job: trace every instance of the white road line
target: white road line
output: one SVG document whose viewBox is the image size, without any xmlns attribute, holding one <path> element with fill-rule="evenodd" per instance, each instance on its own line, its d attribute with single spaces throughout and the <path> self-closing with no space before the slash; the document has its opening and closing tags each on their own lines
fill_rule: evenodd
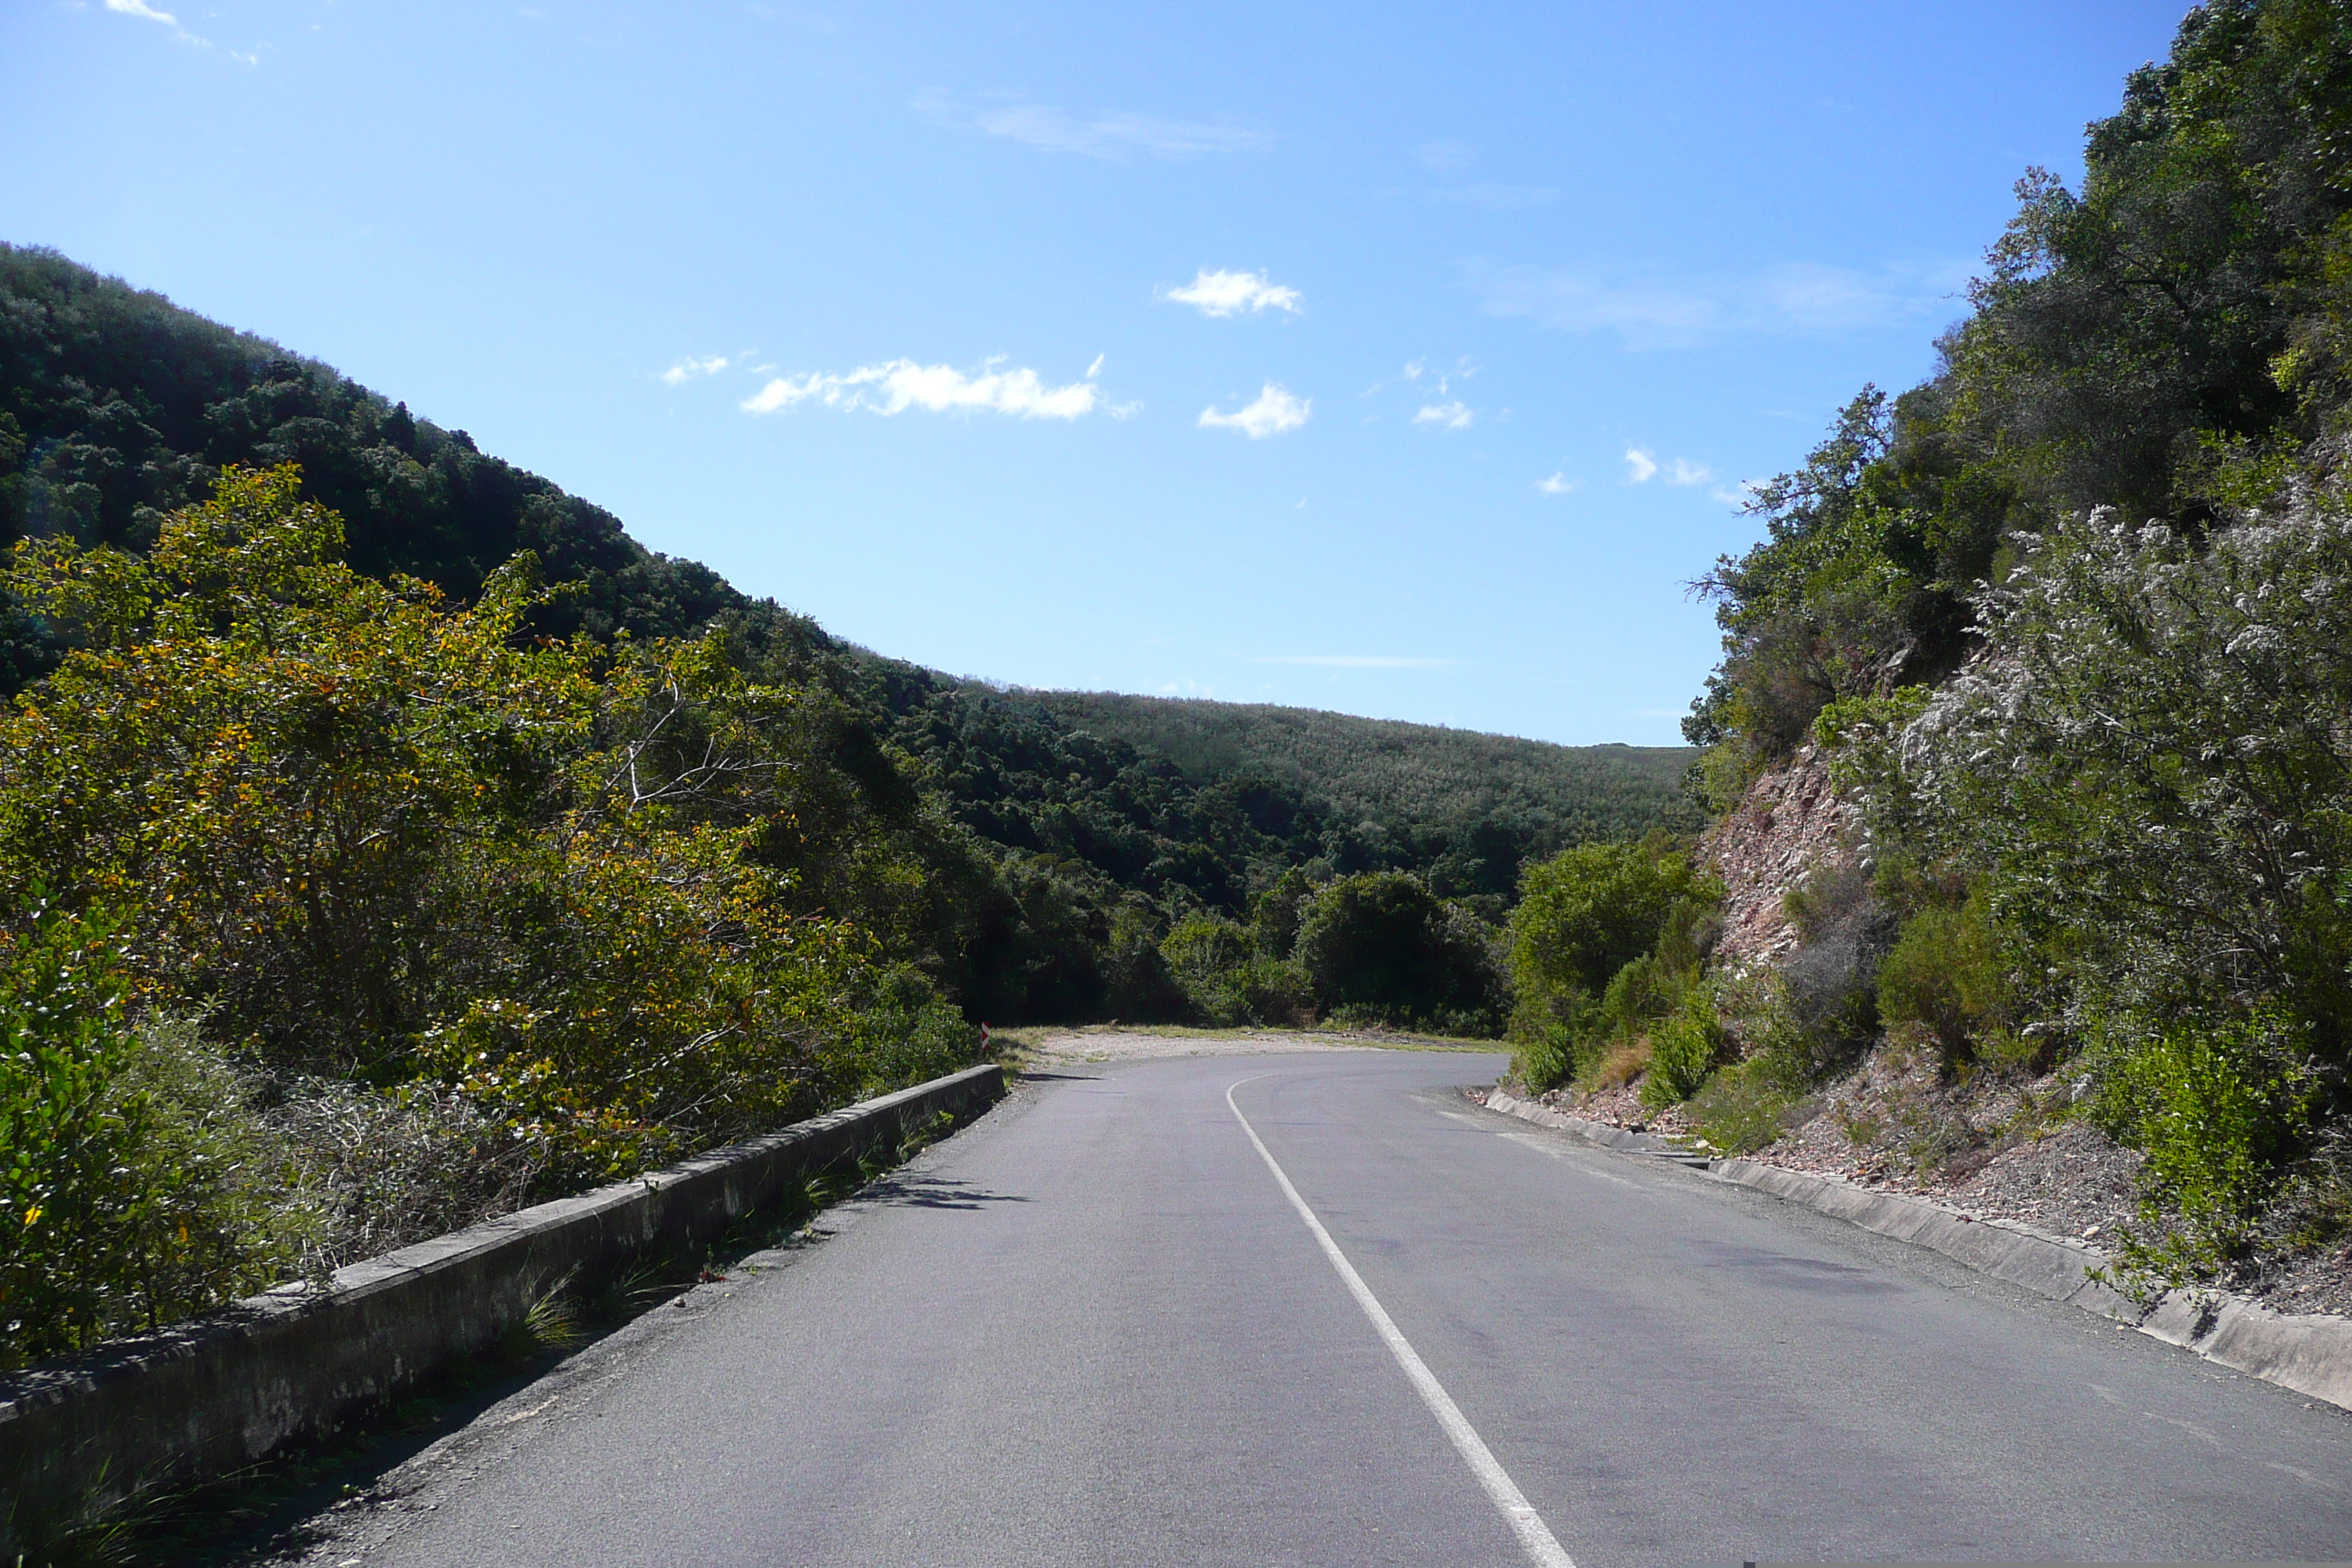
<svg viewBox="0 0 2352 1568">
<path fill-rule="evenodd" d="M 1249 1079 L 1228 1087 L 1227 1103 L 1286 1195 L 1447 1436 L 1538 1568 L 1574 1568 L 1574 1563 L 1381 1304 L 1261 1140 L 1234 1100 L 1234 1091 Z"/>
</svg>

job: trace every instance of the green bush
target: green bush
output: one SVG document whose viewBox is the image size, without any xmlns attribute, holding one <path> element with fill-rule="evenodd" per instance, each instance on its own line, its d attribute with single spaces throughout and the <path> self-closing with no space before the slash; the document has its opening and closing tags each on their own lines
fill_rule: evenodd
<svg viewBox="0 0 2352 1568">
<path fill-rule="evenodd" d="M 1641 1090 L 1642 1102 L 1652 1110 L 1661 1110 L 1688 1099 L 1700 1090 L 1726 1050 L 1729 1038 L 1718 1019 L 1712 996 L 1703 988 L 1693 988 L 1675 1013 L 1659 1024 L 1651 1033 L 1652 1061 Z"/>
<path fill-rule="evenodd" d="M 2147 1294 L 2175 1281 L 2211 1279 L 2252 1250 L 2264 1205 L 2282 1175 L 2305 1153 L 2321 1090 L 2302 1027 L 2280 1010 L 2265 1009 L 2248 1016 L 2207 1024 L 2178 1023 L 2145 1033 L 2127 1020 L 2104 1019 L 2095 1033 L 2092 1058 L 2103 1080 L 2091 1110 L 2095 1120 L 2110 1136 L 2145 1152 L 2139 1231 L 2121 1238 L 2119 1276 Z"/>
<path fill-rule="evenodd" d="M 1508 1033 L 1514 1050 L 1509 1077 L 1530 1091 L 1540 1094 L 1572 1079 L 1577 1072 L 1576 1041 L 1569 1026 L 1547 1016 L 1525 1023 L 1515 1018 Z"/>
<path fill-rule="evenodd" d="M 1687 1101 L 1684 1112 L 1697 1134 L 1717 1151 L 1730 1154 L 1749 1154 L 1777 1142 L 1785 1130 L 1782 1116 L 1797 1100 L 1782 1064 L 1769 1058 L 1758 1058 L 1730 1065 L 1715 1073 Z"/>
<path fill-rule="evenodd" d="M 1580 845 L 1527 869 L 1521 880 L 1521 898 L 1510 923 L 1512 983 L 1522 998 L 1577 990 L 1600 994 L 1622 967 L 1653 949 L 1676 904 L 1704 891 L 1685 853 L 1660 836 L 1638 843 Z"/>
<path fill-rule="evenodd" d="M 1997 935 L 1980 898 L 1957 908 L 1932 905 L 1917 911 L 1906 922 L 1895 945 L 1878 965 L 1877 1002 L 1880 1018 L 1889 1025 L 1913 1024 L 1924 1031 L 1937 1047 L 1948 1070 L 1975 1058 L 1980 1040 L 2006 1024 L 2011 1000 L 2010 980 Z"/>
<path fill-rule="evenodd" d="M 280 1193 L 273 1147 L 247 1109 L 241 1084 L 185 1025 L 156 1022 L 136 1029 L 128 1016 L 129 984 L 113 921 L 100 913 L 79 917 L 37 906 L 0 946 L 0 1367 L 83 1349 L 110 1336 L 153 1327 L 274 1282 L 293 1260 L 305 1208 Z"/>
<path fill-rule="evenodd" d="M 1523 898 L 1509 924 L 1514 998 L 1509 1037 L 1520 1056 L 1518 1073 L 1530 1085 L 1546 1088 L 1589 1072 L 1614 1048 L 1631 1046 L 1653 1020 L 1674 1014 L 1695 981 L 1720 889 L 1692 872 L 1686 855 L 1661 835 L 1640 843 L 1580 845 L 1529 869 L 1523 879 Z"/>
<path fill-rule="evenodd" d="M 1195 912 L 1176 923 L 1159 945 L 1163 963 L 1184 995 L 1192 1019 L 1214 1026 L 1251 1025 L 1293 1026 L 1311 1021 L 1314 1010 L 1311 985 L 1298 965 L 1267 954 L 1253 930 L 1205 912 Z"/>
<path fill-rule="evenodd" d="M 1629 1042 L 1651 1021 L 1667 1016 L 1677 1009 L 1696 978 L 1696 972 L 1673 969 L 1654 954 L 1645 954 L 1621 968 L 1602 994 L 1599 1018 L 1604 1038 Z"/>
</svg>

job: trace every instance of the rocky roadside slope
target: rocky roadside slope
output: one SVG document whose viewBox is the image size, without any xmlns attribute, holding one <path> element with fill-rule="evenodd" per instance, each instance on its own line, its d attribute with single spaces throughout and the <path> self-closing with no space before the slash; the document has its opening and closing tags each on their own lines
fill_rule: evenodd
<svg viewBox="0 0 2352 1568">
<path fill-rule="evenodd" d="M 1783 1112 L 1780 1137 L 1747 1157 L 1875 1189 L 1924 1197 L 1983 1219 L 2006 1219 L 2098 1244 L 2136 1221 L 2141 1158 L 2073 1113 L 2079 1086 L 2063 1070 L 2031 1080 L 1984 1073 L 1948 1082 L 1929 1055 L 1883 1040 L 1854 1069 Z M 1714 954 L 1717 966 L 1736 972 L 1758 964 L 1782 964 L 1799 952 L 1803 939 L 1786 910 L 1787 894 L 1811 875 L 1851 866 L 1857 853 L 1856 813 L 1837 793 L 1820 760 L 1808 749 L 1785 767 L 1761 777 L 1699 843 L 1699 858 L 1724 884 L 1723 929 Z M 2352 1314 L 2352 1247 L 2268 1262 L 2239 1288 L 2282 1312 Z M 1564 1087 L 1537 1098 L 1549 1108 L 1602 1124 L 1698 1139 L 1686 1107 L 1654 1113 L 1642 1107 L 1639 1078 L 1591 1092 Z"/>
</svg>

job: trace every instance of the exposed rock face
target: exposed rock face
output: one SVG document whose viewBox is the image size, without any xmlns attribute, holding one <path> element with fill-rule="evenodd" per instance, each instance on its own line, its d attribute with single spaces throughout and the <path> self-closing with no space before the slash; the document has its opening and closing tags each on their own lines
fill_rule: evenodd
<svg viewBox="0 0 2352 1568">
<path fill-rule="evenodd" d="M 1850 856 L 1857 829 L 1855 806 L 1840 796 L 1815 749 L 1807 746 L 1789 763 L 1755 780 L 1736 808 L 1706 832 L 1697 847 L 1698 863 L 1724 881 L 1723 931 L 1716 953 L 1717 963 L 1732 970 L 1783 957 L 1799 942 L 1799 934 L 1783 911 L 1783 898 L 1811 868 Z"/>
</svg>

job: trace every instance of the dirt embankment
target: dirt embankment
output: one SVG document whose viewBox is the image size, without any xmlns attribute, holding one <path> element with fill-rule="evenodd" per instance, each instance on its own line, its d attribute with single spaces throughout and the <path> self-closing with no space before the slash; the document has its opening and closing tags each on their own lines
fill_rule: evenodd
<svg viewBox="0 0 2352 1568">
<path fill-rule="evenodd" d="M 1703 836 L 1696 852 L 1700 865 L 1724 883 L 1723 931 L 1715 952 L 1717 964 L 1736 969 L 1783 957 L 1799 944 L 1799 932 L 1783 910 L 1785 897 L 1814 868 L 1850 857 L 1857 827 L 1856 811 L 1836 790 L 1824 765 L 1809 746 L 1786 766 L 1766 773 L 1751 784 L 1738 805 Z"/>
</svg>

